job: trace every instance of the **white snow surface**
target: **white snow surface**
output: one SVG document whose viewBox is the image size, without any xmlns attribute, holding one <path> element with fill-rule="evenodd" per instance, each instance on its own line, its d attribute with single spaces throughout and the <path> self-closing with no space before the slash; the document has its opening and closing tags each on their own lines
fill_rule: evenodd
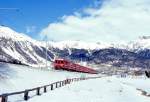
<svg viewBox="0 0 150 102">
<path fill-rule="evenodd" d="M 16 32 L 10 28 L 8 27 L 0 26 L 0 37 L 9 38 L 11 38 L 18 41 L 24 41 L 29 40 L 27 41 L 33 40 L 25 34 Z"/>
<path fill-rule="evenodd" d="M 131 48 L 134 49 L 140 49 L 138 50 L 143 49 L 150 49 L 150 37 L 148 36 L 145 36 L 141 37 L 132 43 L 132 44 Z"/>
<path fill-rule="evenodd" d="M 117 48 L 126 49 L 130 50 L 129 49 L 133 50 L 134 49 L 146 49 L 144 48 L 150 49 L 150 37 L 148 36 L 141 36 L 143 37 L 138 37 L 140 38 L 134 41 L 124 42 L 120 42 L 119 44 L 115 43 L 111 43 L 97 42 L 98 43 L 92 42 L 75 41 L 62 41 L 56 42 L 48 41 L 48 46 L 57 48 L 62 49 L 66 48 L 70 48 L 87 49 L 91 50 L 94 49 L 100 49 L 112 47 Z M 34 45 L 43 46 L 45 47 L 46 43 L 43 41 L 37 41 L 31 38 L 25 34 L 21 33 L 19 33 L 8 27 L 4 26 L 0 26 L 0 37 L 11 38 L 15 41 L 28 41 L 34 43 Z"/>
<path fill-rule="evenodd" d="M 92 76 L 89 74 L 75 72 L 61 71 L 52 69 L 54 68 L 46 69 L 34 68 L 26 66 L 18 65 L 8 64 L 4 64 L 0 63 L 0 94 L 14 92 L 18 91 L 22 91 L 26 89 L 29 89 L 45 85 L 47 85 L 54 82 L 64 80 L 68 78 L 80 77 L 87 76 Z M 20 99 L 24 99 L 21 97 L 21 98 L 17 97 Z M 94 76 L 96 75 L 91 75 Z M 14 99 L 13 97 L 12 99 Z M 10 98 L 11 100 L 11 97 Z"/>
<path fill-rule="evenodd" d="M 42 95 L 42 96 L 35 97 L 29 100 L 29 102 L 51 102 L 49 101 L 56 102 L 149 102 L 150 98 L 150 97 L 143 96 L 140 91 L 136 90 L 136 88 L 139 88 L 147 90 L 149 93 L 150 91 L 150 84 L 148 79 L 139 79 L 125 78 L 107 77 L 103 77 L 105 78 L 96 79 L 92 79 L 79 82 L 76 82 L 71 84 L 47 93 Z"/>
<path fill-rule="evenodd" d="M 79 102 L 149 102 L 150 98 L 150 97 L 145 96 L 141 95 L 141 92 L 137 90 L 137 88 L 145 91 L 149 93 L 150 95 L 150 86 L 149 79 L 148 79 L 144 76 L 137 77 L 133 77 L 129 76 L 125 78 L 122 78 L 118 76 L 104 76 L 102 77 L 103 78 L 86 80 L 78 82 L 74 82 L 66 86 L 56 89 L 52 91 L 49 90 L 47 93 L 43 93 L 43 94 L 39 96 L 35 96 L 36 92 L 31 92 L 28 94 L 32 97 L 26 102 Z M 41 70 L 25 66 L 18 65 L 4 64 L 5 65 L 1 65 L 0 70 L 3 75 L 4 78 L 1 78 L 0 85 L 0 94 L 5 93 L 19 91 L 45 85 L 68 78 L 80 77 L 97 76 L 102 76 L 100 75 L 93 75 L 74 72 L 62 71 L 56 71 L 52 69 L 50 70 Z M 8 98 L 9 102 L 24 102 L 23 99 L 23 94 L 19 95 L 11 96 Z"/>
<path fill-rule="evenodd" d="M 111 45 L 107 43 L 96 43 L 90 42 L 76 41 L 68 41 L 70 40 L 66 41 L 54 42 L 49 42 L 49 45 L 53 46 L 53 47 L 62 49 L 67 48 L 71 48 L 84 49 L 91 50 L 96 49 L 100 49 L 107 48 L 111 47 Z"/>
<path fill-rule="evenodd" d="M 150 93 L 150 80 L 143 77 L 131 78 L 133 77 L 121 78 L 115 76 L 111 76 L 113 77 L 104 77 L 99 79 L 87 80 L 79 82 L 73 83 L 69 85 L 56 89 L 45 94 L 42 94 L 42 96 L 35 96 L 28 101 L 31 102 L 51 102 L 49 101 L 56 102 L 150 102 L 150 97 L 143 96 L 140 91 L 136 90 L 138 88 Z M 50 68 L 52 70 L 41 70 L 38 68 L 36 69 L 30 68 L 26 66 L 6 64 L 5 65 L 1 64 L 0 65 L 0 94 L 9 92 L 20 91 L 52 83 L 53 82 L 63 80 L 67 78 L 86 76 L 92 76 L 88 74 L 82 74 L 74 72 L 60 71 L 56 71 Z M 135 41 L 126 44 L 121 44 L 116 45 L 114 44 L 108 45 L 110 44 L 96 43 L 88 43 L 80 41 L 71 41 L 53 42 L 49 42 L 49 46 L 55 47 L 61 49 L 67 48 L 90 49 L 100 49 L 110 47 L 124 48 L 133 49 L 141 49 L 150 48 L 150 38 L 148 37 L 143 37 Z M 44 42 L 40 42 L 32 39 L 24 34 L 16 32 L 8 27 L 4 27 L 0 26 L 0 37 L 11 38 L 15 41 L 24 41 L 27 43 L 28 41 L 36 45 L 45 47 L 46 43 Z M 16 50 L 13 51 L 8 47 L 4 48 L 2 48 L 6 53 L 17 59 L 21 59 L 26 62 L 23 58 Z M 19 96 L 9 97 L 10 102 L 18 102 L 23 101 L 23 95 L 17 95 Z M 46 61 L 35 54 L 35 56 L 43 62 Z M 20 43 L 23 48 L 25 48 L 26 44 Z M 29 52 L 25 52 L 28 53 L 31 57 L 31 58 L 36 60 Z M 30 51 L 31 50 L 33 49 L 29 47 Z"/>
</svg>

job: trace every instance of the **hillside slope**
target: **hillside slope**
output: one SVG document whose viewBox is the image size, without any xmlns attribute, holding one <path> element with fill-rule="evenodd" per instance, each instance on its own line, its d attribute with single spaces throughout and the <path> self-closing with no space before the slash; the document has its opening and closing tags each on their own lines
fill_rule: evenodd
<svg viewBox="0 0 150 102">
<path fill-rule="evenodd" d="M 145 36 L 141 37 L 138 40 L 127 43 L 121 44 L 110 44 L 102 43 L 100 42 L 96 43 L 77 41 L 70 41 L 52 42 L 48 41 L 47 44 L 43 41 L 36 41 L 24 34 L 16 32 L 8 27 L 6 27 L 0 26 L 0 61 L 12 63 L 23 64 L 36 67 L 44 67 L 46 62 L 46 48 L 47 50 L 48 65 L 51 65 L 51 62 L 56 58 L 63 58 L 74 61 L 81 61 L 81 60 L 89 63 L 98 64 L 108 64 L 114 66 L 122 67 L 123 66 L 128 67 L 132 67 L 149 68 L 150 66 L 150 38 Z"/>
<path fill-rule="evenodd" d="M 142 92 L 136 89 L 140 89 L 145 91 L 149 93 L 150 95 L 150 88 L 149 79 L 140 78 L 117 78 L 113 76 L 114 77 L 103 77 L 105 78 L 87 80 L 79 82 L 73 83 L 71 84 L 47 93 L 46 94 L 42 94 L 42 96 L 38 97 L 31 98 L 29 101 L 30 102 L 50 102 L 48 101 L 57 102 L 98 102 L 149 102 L 149 97 L 142 95 Z"/>
</svg>

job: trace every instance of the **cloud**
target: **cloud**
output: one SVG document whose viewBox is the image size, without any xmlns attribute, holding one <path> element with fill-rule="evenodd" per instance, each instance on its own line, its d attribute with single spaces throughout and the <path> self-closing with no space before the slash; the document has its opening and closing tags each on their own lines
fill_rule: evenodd
<svg viewBox="0 0 150 102">
<path fill-rule="evenodd" d="M 26 33 L 32 33 L 36 31 L 36 26 L 26 26 Z"/>
<path fill-rule="evenodd" d="M 98 4 L 100 3 L 94 4 L 98 7 L 85 8 L 82 12 L 75 12 L 74 15 L 67 15 L 63 16 L 59 22 L 51 23 L 45 28 L 41 31 L 40 35 L 42 36 L 46 35 L 51 39 L 60 41 L 61 40 L 80 40 L 84 41 L 101 42 L 113 42 L 128 41 L 133 40 L 143 35 L 150 35 L 150 1 L 148 0 L 104 0 L 103 3 Z"/>
</svg>

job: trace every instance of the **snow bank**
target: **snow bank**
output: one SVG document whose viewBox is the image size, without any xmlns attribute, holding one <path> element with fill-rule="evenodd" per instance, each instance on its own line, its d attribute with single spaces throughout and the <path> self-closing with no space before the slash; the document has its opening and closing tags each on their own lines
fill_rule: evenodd
<svg viewBox="0 0 150 102">
<path fill-rule="evenodd" d="M 108 77 L 104 77 L 106 78 L 96 79 L 86 80 L 84 81 L 73 83 L 67 86 L 57 89 L 41 96 L 32 98 L 28 101 L 31 102 L 70 102 L 149 102 L 149 97 L 144 96 L 138 91 L 136 89 L 138 86 L 138 84 L 142 84 L 143 86 L 144 88 L 147 83 L 148 85 L 147 80 L 142 79 L 132 79 L 137 81 L 137 83 L 134 83 L 134 81 L 132 86 L 130 85 L 124 84 L 129 82 L 132 83 L 132 82 L 133 81 L 128 78 L 122 78 Z M 141 81 L 139 80 L 143 80 L 143 83 L 141 83 Z M 123 79 L 124 83 L 122 81 Z M 150 89 L 150 86 L 149 87 Z"/>
</svg>

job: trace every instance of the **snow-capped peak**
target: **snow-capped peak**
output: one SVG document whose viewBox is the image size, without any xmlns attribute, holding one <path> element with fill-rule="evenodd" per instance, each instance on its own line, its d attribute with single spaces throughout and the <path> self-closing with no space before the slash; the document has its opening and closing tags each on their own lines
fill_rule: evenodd
<svg viewBox="0 0 150 102">
<path fill-rule="evenodd" d="M 22 33 L 15 32 L 15 31 L 8 27 L 2 26 L 0 26 L 0 37 L 9 38 L 14 39 L 12 40 L 23 41 L 31 41 L 34 39 L 32 39 L 28 36 Z"/>
<path fill-rule="evenodd" d="M 59 49 L 70 48 L 85 49 L 91 49 L 91 50 L 95 49 L 99 49 L 106 48 L 112 46 L 110 44 L 102 43 L 96 43 L 90 42 L 76 41 L 62 41 L 58 42 L 50 42 L 48 43 L 54 47 L 61 48 Z"/>
<path fill-rule="evenodd" d="M 143 37 L 138 37 L 140 38 L 132 42 L 132 49 L 150 49 L 150 36 L 141 36 Z"/>
<path fill-rule="evenodd" d="M 148 40 L 149 39 L 150 41 L 150 36 L 140 36 L 139 39 L 144 40 Z"/>
</svg>

